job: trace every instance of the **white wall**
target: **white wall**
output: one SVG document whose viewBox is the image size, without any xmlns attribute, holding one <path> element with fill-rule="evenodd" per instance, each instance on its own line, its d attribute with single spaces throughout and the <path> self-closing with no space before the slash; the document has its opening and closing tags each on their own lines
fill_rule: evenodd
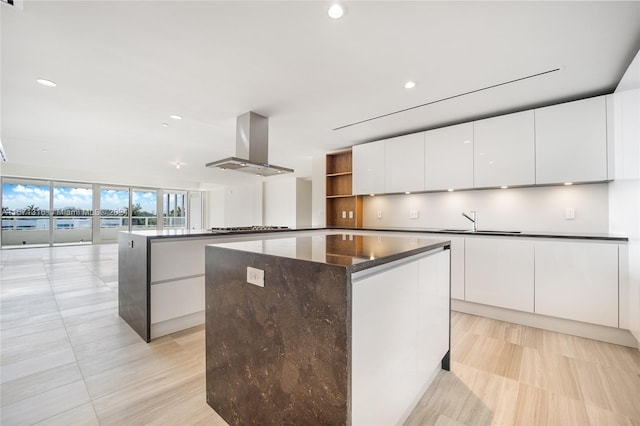
<svg viewBox="0 0 640 426">
<path fill-rule="evenodd" d="M 221 187 L 206 191 L 205 196 L 205 219 L 204 228 L 221 227 L 225 227 L 225 188 Z"/>
<path fill-rule="evenodd" d="M 253 184 L 234 186 L 226 186 L 224 189 L 224 227 L 260 225 L 263 225 L 262 202 L 262 182 Z"/>
<path fill-rule="evenodd" d="M 296 227 L 296 178 L 288 178 L 269 181 L 265 181 L 263 186 L 264 194 L 264 224 L 274 226 L 283 226 Z"/>
<path fill-rule="evenodd" d="M 296 228 L 310 227 L 312 224 L 312 181 L 304 178 L 297 178 L 296 183 Z"/>
<path fill-rule="evenodd" d="M 265 181 L 263 185 L 264 197 L 264 224 L 275 226 L 288 226 L 294 228 L 310 227 L 311 223 L 312 183 L 310 180 L 302 178 L 288 178 Z"/>
<path fill-rule="evenodd" d="M 640 341 L 640 123 L 640 51 L 624 75 L 614 94 L 615 181 L 610 184 L 610 196 L 609 200 L 610 214 L 610 232 L 628 236 L 628 270 L 626 270 L 629 289 L 629 327 L 636 340 Z"/>
<path fill-rule="evenodd" d="M 474 210 L 478 212 L 478 229 L 491 230 L 572 233 L 608 233 L 609 228 L 608 207 L 608 184 L 603 183 L 585 185 L 540 187 L 429 193 L 403 195 L 365 196 L 363 226 L 368 227 L 382 226 L 408 228 L 432 228 L 471 229 L 472 224 L 460 214 Z M 575 211 L 575 220 L 565 220 L 565 210 L 568 206 Z M 419 210 L 419 219 L 409 219 L 409 210 Z M 382 211 L 382 219 L 377 218 L 378 211 Z"/>
</svg>

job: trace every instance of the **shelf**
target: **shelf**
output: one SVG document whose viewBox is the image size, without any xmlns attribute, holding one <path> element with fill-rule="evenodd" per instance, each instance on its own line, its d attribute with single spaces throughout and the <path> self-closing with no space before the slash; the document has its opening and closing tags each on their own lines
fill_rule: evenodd
<svg viewBox="0 0 640 426">
<path fill-rule="evenodd" d="M 344 176 L 347 175 L 352 175 L 352 172 L 342 172 L 340 173 L 335 173 L 325 175 L 328 177 Z"/>
<path fill-rule="evenodd" d="M 345 198 L 356 197 L 356 195 L 350 194 L 346 194 L 342 195 L 327 195 L 326 198 L 328 199 Z"/>
<path fill-rule="evenodd" d="M 350 149 L 343 151 L 327 154 L 326 159 L 326 175 L 332 175 L 346 173 L 351 173 L 352 169 L 352 153 Z"/>
</svg>

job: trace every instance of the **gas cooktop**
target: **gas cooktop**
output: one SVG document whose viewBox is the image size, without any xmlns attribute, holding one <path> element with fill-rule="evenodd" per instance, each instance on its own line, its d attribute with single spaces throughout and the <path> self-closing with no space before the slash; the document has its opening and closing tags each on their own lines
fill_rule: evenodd
<svg viewBox="0 0 640 426">
<path fill-rule="evenodd" d="M 211 231 L 220 232 L 248 232 L 261 231 L 278 230 L 291 229 L 286 226 L 279 226 L 259 225 L 256 226 L 251 226 L 229 227 L 215 227 L 211 228 Z"/>
</svg>

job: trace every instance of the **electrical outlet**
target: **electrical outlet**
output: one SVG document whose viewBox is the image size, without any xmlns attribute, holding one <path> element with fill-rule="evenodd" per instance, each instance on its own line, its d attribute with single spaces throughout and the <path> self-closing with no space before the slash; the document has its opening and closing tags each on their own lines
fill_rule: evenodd
<svg viewBox="0 0 640 426">
<path fill-rule="evenodd" d="M 382 210 L 378 210 L 377 213 L 377 217 L 378 219 L 382 219 L 383 218 L 383 214 Z"/>
<path fill-rule="evenodd" d="M 346 217 L 346 211 L 342 211 L 342 218 L 345 219 L 346 219 L 347 215 Z"/>
<path fill-rule="evenodd" d="M 134 240 L 129 240 L 128 244 L 129 248 L 134 248 Z"/>
<path fill-rule="evenodd" d="M 264 270 L 259 269 L 250 267 L 247 267 L 247 281 L 249 284 L 253 284 L 257 286 L 264 287 Z"/>
<path fill-rule="evenodd" d="M 417 210 L 410 210 L 409 214 L 409 218 L 412 219 L 418 219 L 419 215 L 419 211 Z"/>
<path fill-rule="evenodd" d="M 572 207 L 567 207 L 565 210 L 565 219 L 570 220 L 574 220 L 575 218 L 575 209 Z"/>
<path fill-rule="evenodd" d="M 349 211 L 349 219 L 353 219 L 353 211 Z"/>
</svg>

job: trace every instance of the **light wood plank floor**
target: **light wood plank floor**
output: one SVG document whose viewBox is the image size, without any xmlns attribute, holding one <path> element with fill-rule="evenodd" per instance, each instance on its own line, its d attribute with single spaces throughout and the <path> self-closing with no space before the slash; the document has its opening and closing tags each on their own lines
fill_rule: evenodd
<svg viewBox="0 0 640 426">
<path fill-rule="evenodd" d="M 0 421 L 1 425 L 190 425 L 195 424 L 222 425 L 226 423 L 205 403 L 204 356 L 204 328 L 200 327 L 145 343 L 117 316 L 117 247 L 112 245 L 1 250 L 0 275 Z M 458 313 L 452 313 L 452 371 L 440 373 L 407 421 L 411 425 L 545 425 L 640 425 L 640 352 L 633 349 Z"/>
</svg>

